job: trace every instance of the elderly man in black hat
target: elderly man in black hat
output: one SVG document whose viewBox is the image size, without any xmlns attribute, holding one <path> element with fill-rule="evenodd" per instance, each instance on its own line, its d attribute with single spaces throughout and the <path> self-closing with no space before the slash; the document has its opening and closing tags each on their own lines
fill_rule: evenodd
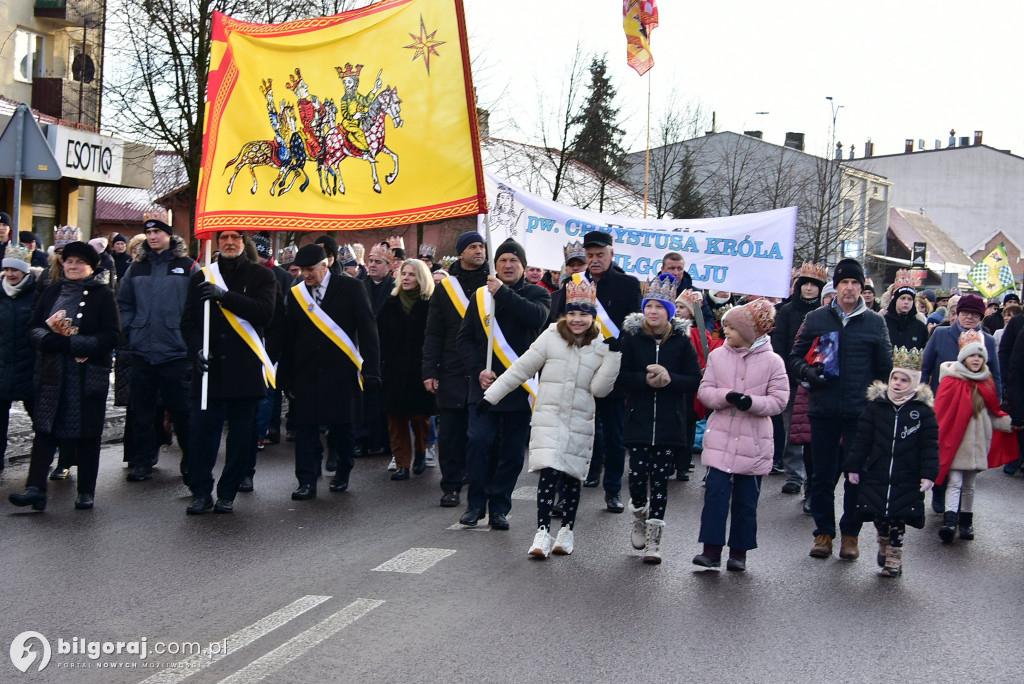
<svg viewBox="0 0 1024 684">
<path fill-rule="evenodd" d="M 190 418 L 191 441 L 189 483 L 194 498 L 185 511 L 191 515 L 209 512 L 232 513 L 235 496 L 242 481 L 252 469 L 256 448 L 256 414 L 258 402 L 266 395 L 268 381 L 274 374 L 273 362 L 264 345 L 265 332 L 274 319 L 278 287 L 272 272 L 245 256 L 245 234 L 234 229 L 221 231 L 217 237 L 220 259 L 191 277 L 181 321 L 181 331 L 195 365 L 191 383 L 192 406 Z M 224 467 L 217 485 L 217 502 L 212 501 L 213 473 L 225 421 L 228 425 Z M 203 314 L 205 301 L 210 303 L 209 356 L 203 355 Z M 208 406 L 201 410 L 202 376 L 208 374 Z"/>
<path fill-rule="evenodd" d="M 618 337 L 622 323 L 627 315 L 641 311 L 641 287 L 637 279 L 624 273 L 614 262 L 613 236 L 605 231 L 592 231 L 585 235 L 583 241 L 587 265 L 585 277 L 597 285 L 598 320 L 606 337 Z M 598 486 L 602 465 L 604 469 L 603 484 L 607 511 L 620 513 L 625 509 L 620 497 L 625 460 L 625 448 L 623 444 L 623 427 L 625 415 L 625 392 L 617 389 L 605 397 L 596 399 L 597 431 L 595 435 L 593 459 L 584 486 L 594 487 Z M 559 301 L 564 308 L 564 292 L 560 292 Z M 553 318 L 564 313 L 560 309 Z"/>
<path fill-rule="evenodd" d="M 287 297 L 287 330 L 282 357 L 281 376 L 283 388 L 291 392 L 292 415 L 296 427 L 295 466 L 298 487 L 291 495 L 293 500 L 307 500 L 316 497 L 323 451 L 320 439 L 320 426 L 326 426 L 329 452 L 337 456 L 338 464 L 329 488 L 334 493 L 348 489 L 350 471 L 353 466 L 354 434 L 353 425 L 362 415 L 364 389 L 372 396 L 379 392 L 380 382 L 378 335 L 375 320 L 362 284 L 356 279 L 331 273 L 322 246 L 314 244 L 301 247 L 294 259 L 301 272 L 301 281 L 290 288 Z"/>
<path fill-rule="evenodd" d="M 831 558 L 836 529 L 834 502 L 836 485 L 841 475 L 844 456 L 852 446 L 856 434 L 858 417 L 867 405 L 867 388 L 876 380 L 887 382 L 892 366 L 892 349 L 883 317 L 867 307 L 861 295 L 865 279 L 863 267 L 856 259 L 844 258 L 836 265 L 832 279 L 837 295 L 830 305 L 821 307 L 807 313 L 789 355 L 788 363 L 792 377 L 809 383 L 809 412 L 812 434 L 811 510 L 816 524 L 815 540 L 809 555 L 818 558 Z M 844 486 L 843 515 L 838 526 L 841 536 L 840 559 L 853 560 L 859 557 L 858 537 L 863 521 L 856 508 L 859 488 L 847 479 Z M 816 343 L 821 351 L 830 345 L 836 362 L 809 364 L 805 357 Z"/>
<path fill-rule="evenodd" d="M 528 283 L 525 278 L 526 253 L 522 246 L 510 237 L 495 250 L 494 263 L 497 277 L 488 275 L 486 285 L 471 296 L 458 335 L 458 348 L 474 381 L 470 383 L 470 400 L 476 409 L 470 412 L 467 442 L 468 508 L 459 521 L 463 526 L 473 526 L 489 512 L 491 529 L 508 530 L 507 515 L 511 509 L 511 495 L 523 466 L 531 419 L 530 394 L 521 386 L 492 407 L 483 398 L 483 393 L 505 369 L 502 359 L 524 354 L 545 327 L 550 307 L 550 294 L 545 288 Z M 490 365 L 487 358 L 488 336 L 484 321 L 501 329 L 503 336 L 495 334 L 494 351 Z M 491 448 L 499 432 L 501 436 L 496 467 L 488 483 Z M 479 302 L 486 300 L 493 297 L 493 316 L 482 316 Z"/>
<path fill-rule="evenodd" d="M 31 251 L 31 257 L 30 266 L 34 267 L 45 268 L 48 262 L 46 254 L 40 247 L 40 242 L 38 237 L 34 232 L 19 232 L 19 242 Z"/>
</svg>

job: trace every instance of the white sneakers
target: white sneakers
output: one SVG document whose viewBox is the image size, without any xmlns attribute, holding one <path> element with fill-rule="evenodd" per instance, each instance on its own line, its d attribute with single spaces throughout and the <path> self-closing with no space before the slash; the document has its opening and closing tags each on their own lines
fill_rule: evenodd
<svg viewBox="0 0 1024 684">
<path fill-rule="evenodd" d="M 539 527 L 534 539 L 533 543 L 528 552 L 529 555 L 542 558 L 546 558 L 550 555 L 554 541 L 546 527 Z"/>
<path fill-rule="evenodd" d="M 425 466 L 428 467 L 436 467 L 437 463 L 436 458 L 436 451 L 437 447 L 436 443 L 427 447 L 426 451 Z"/>
<path fill-rule="evenodd" d="M 567 527 L 561 527 L 557 535 L 552 552 L 557 555 L 568 555 L 572 554 L 574 547 L 574 535 L 572 530 Z"/>
<path fill-rule="evenodd" d="M 633 520 L 631 532 L 631 543 L 634 549 L 641 550 L 645 548 L 647 539 L 646 526 L 646 522 L 649 510 L 649 505 L 647 504 L 640 508 L 636 508 L 630 499 L 629 506 L 629 510 L 633 516 Z"/>
<path fill-rule="evenodd" d="M 387 468 L 388 471 L 396 471 L 397 469 L 397 465 L 395 457 L 393 457 L 390 462 Z"/>
</svg>

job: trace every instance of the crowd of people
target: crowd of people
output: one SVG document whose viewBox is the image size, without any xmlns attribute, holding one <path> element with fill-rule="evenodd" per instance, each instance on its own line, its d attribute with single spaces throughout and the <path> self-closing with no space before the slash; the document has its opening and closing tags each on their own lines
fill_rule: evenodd
<svg viewBox="0 0 1024 684">
<path fill-rule="evenodd" d="M 493 247 L 493 270 L 484 236 L 472 230 L 457 237 L 455 259 L 443 267 L 428 244 L 408 259 L 398 238 L 372 246 L 340 245 L 330 235 L 274 253 L 268 237 L 226 229 L 216 236 L 217 258 L 204 268 L 187 253 L 186 241 L 164 222 L 149 219 L 140 236 L 82 241 L 75 227 L 57 227 L 48 261 L 31 232 L 9 243 L 9 217 L 0 213 L 4 277 L 0 308 L 0 455 L 5 452 L 10 405 L 20 400 L 33 422 L 34 434 L 26 489 L 8 496 L 13 505 L 45 511 L 48 482 L 77 469 L 76 509 L 92 509 L 112 367 L 116 403 L 127 407 L 123 443 L 127 481 L 145 483 L 172 431 L 181 449 L 180 474 L 193 495 L 186 514 L 233 513 L 237 493 L 252 491 L 263 444 L 294 441 L 296 501 L 314 499 L 326 471 L 331 493 L 345 492 L 358 455 L 391 454 L 390 480 L 401 481 L 438 466 L 443 508 L 466 507 L 458 523 L 507 531 L 513 491 L 525 463 L 538 475 L 537 528 L 528 555 L 572 554 L 581 487 L 603 487 L 606 511 L 629 514 L 631 544 L 646 563 L 660 563 L 670 479 L 688 480 L 700 453 L 705 497 L 694 565 L 718 569 L 728 546 L 727 570 L 745 571 L 748 552 L 757 548 L 757 505 L 765 475 L 784 472 L 783 494 L 804 494 L 804 512 L 814 517 L 812 557 L 830 558 L 838 535 L 840 559 L 856 560 L 862 524 L 874 523 L 883 576 L 900 576 L 905 528 L 925 526 L 925 492 L 932 490 L 932 508 L 943 516 L 939 540 L 973 539 L 976 474 L 994 466 L 1011 475 L 1019 468 L 1024 422 L 1024 317 L 1015 294 L 992 306 L 975 294 L 949 295 L 919 288 L 904 270 L 879 297 L 858 260 L 842 258 L 832 270 L 808 261 L 793 272 L 791 296 L 784 300 L 694 288 L 681 253 L 665 253 L 659 274 L 643 284 L 616 266 L 613 235 L 596 229 L 565 248 L 561 272 L 531 267 L 523 247 L 511 238 Z M 841 517 L 836 523 L 836 484 L 843 479 Z M 225 425 L 224 466 L 214 476 Z M 628 500 L 621 495 L 628 454 Z"/>
</svg>

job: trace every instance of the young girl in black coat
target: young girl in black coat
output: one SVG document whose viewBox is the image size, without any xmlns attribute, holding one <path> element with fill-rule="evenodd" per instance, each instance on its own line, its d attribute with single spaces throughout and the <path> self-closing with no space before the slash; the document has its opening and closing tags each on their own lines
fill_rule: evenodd
<svg viewBox="0 0 1024 684">
<path fill-rule="evenodd" d="M 856 439 L 844 465 L 851 483 L 860 485 L 857 507 L 866 520 L 874 520 L 879 548 L 877 559 L 883 576 L 896 577 L 902 575 L 902 547 L 906 524 L 921 529 L 925 523 L 924 492 L 932 488 L 939 471 L 938 424 L 932 407 L 933 397 L 930 388 L 921 382 L 922 350 L 897 347 L 894 352 L 894 362 L 887 386 L 876 380 L 868 390 L 869 404 L 860 417 Z"/>
</svg>

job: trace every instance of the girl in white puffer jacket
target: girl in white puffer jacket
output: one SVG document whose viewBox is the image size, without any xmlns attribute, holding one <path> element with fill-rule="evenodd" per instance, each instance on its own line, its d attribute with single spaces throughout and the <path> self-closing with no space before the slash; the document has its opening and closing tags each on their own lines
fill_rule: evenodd
<svg viewBox="0 0 1024 684">
<path fill-rule="evenodd" d="M 542 333 L 525 353 L 497 378 L 484 394 L 484 402 L 492 405 L 539 372 L 539 388 L 535 397 L 529 449 L 529 471 L 540 473 L 537 500 L 539 526 L 529 553 L 532 557 L 547 558 L 550 553 L 569 555 L 574 547 L 573 529 L 580 496 L 581 480 L 586 477 L 591 459 L 594 435 L 595 397 L 604 397 L 612 390 L 619 370 L 621 354 L 602 341 L 596 322 L 596 286 L 586 283 L 580 285 L 570 282 L 566 288 L 566 315 Z M 560 475 L 564 480 L 562 525 L 555 540 L 550 533 L 552 510 L 559 488 Z"/>
</svg>

